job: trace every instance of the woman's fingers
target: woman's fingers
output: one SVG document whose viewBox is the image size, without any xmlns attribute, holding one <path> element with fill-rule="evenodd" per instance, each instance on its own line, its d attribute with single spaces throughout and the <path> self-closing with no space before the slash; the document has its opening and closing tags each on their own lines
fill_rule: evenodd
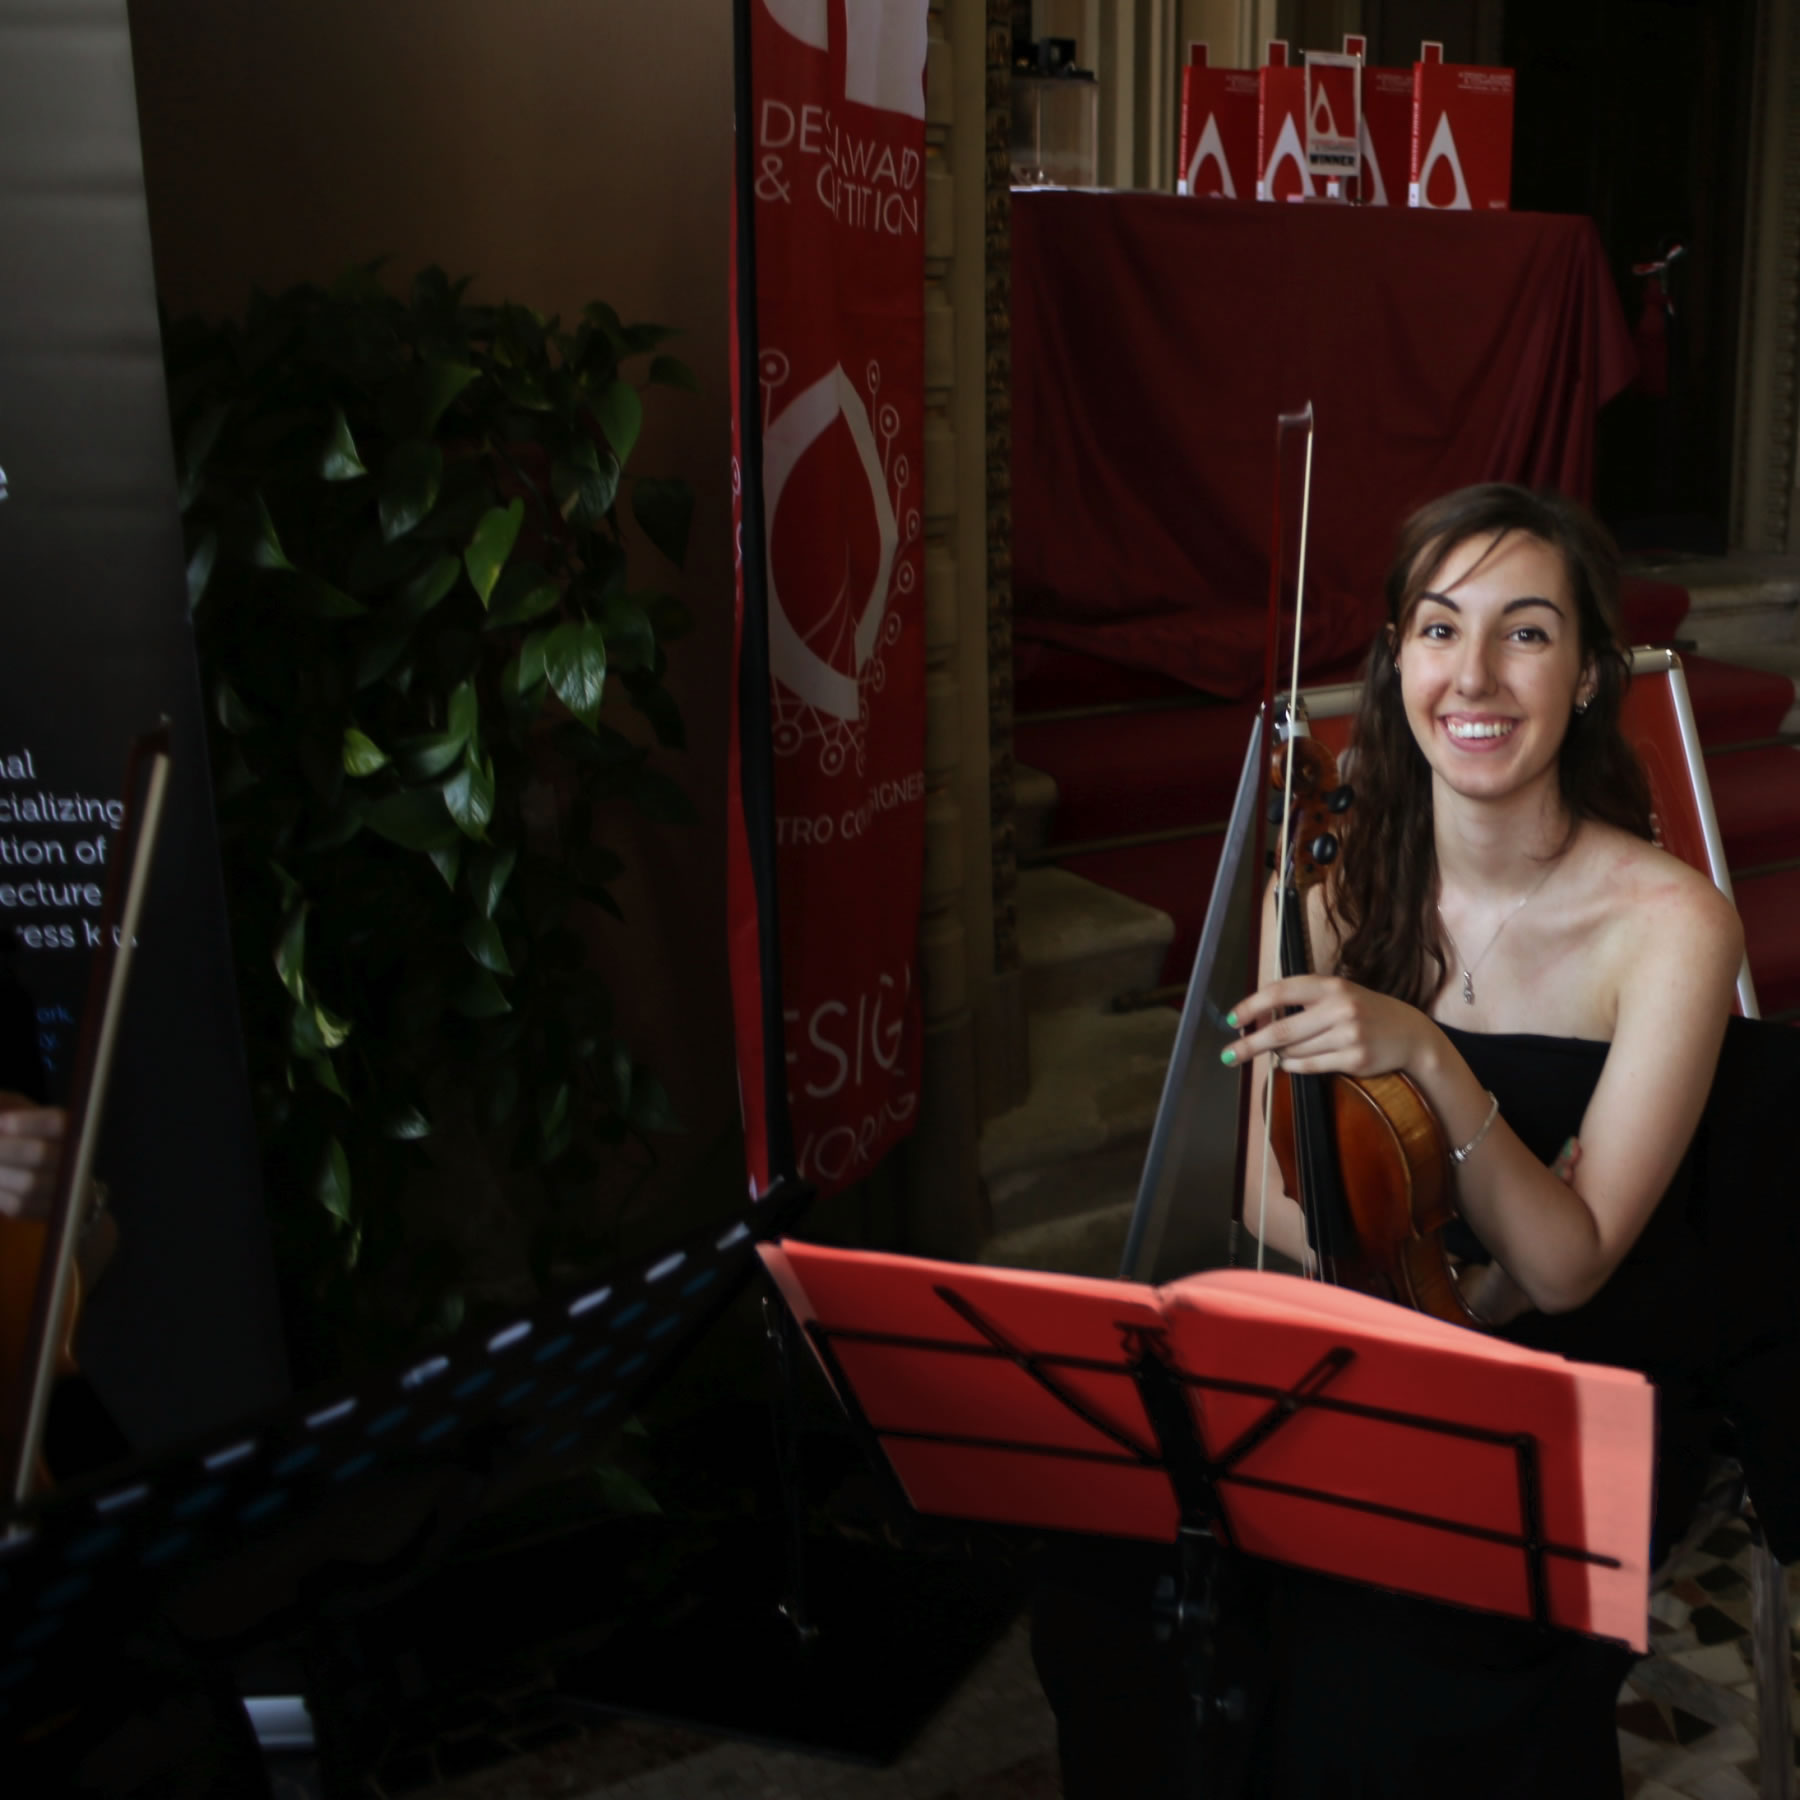
<svg viewBox="0 0 1800 1800">
<path fill-rule="evenodd" d="M 1257 1056 L 1279 1051 L 1284 1067 L 1296 1072 L 1309 1072 L 1307 1060 L 1343 1048 L 1341 1022 L 1315 1006 L 1280 1018 L 1245 1036 L 1225 1051 L 1222 1058 L 1229 1065 L 1242 1064 Z"/>
<path fill-rule="evenodd" d="M 65 1116 L 61 1109 L 40 1107 L 14 1094 L 0 1094 L 0 1217 L 39 1216 L 47 1210 L 61 1153 Z"/>
<path fill-rule="evenodd" d="M 66 1116 L 63 1109 L 39 1106 L 16 1095 L 0 1092 L 0 1149 L 13 1140 L 60 1140 L 64 1134 Z"/>
<path fill-rule="evenodd" d="M 1289 1009 L 1315 1006 L 1343 984 L 1338 979 L 1311 975 L 1282 978 L 1267 984 L 1240 1002 L 1226 1017 L 1226 1024 L 1248 1029 L 1261 1020 Z"/>
</svg>

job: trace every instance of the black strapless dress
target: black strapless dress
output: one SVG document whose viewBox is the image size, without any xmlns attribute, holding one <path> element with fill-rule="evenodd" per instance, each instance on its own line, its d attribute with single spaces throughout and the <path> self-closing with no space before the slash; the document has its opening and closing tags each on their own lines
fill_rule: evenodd
<svg viewBox="0 0 1800 1800">
<path fill-rule="evenodd" d="M 1145 1598 L 1156 1570 L 1156 1545 L 1092 1545 L 1047 1583 L 1034 1606 L 1034 1653 L 1058 1719 L 1066 1793 L 1074 1800 L 1239 1800 L 1609 1800 L 1622 1794 L 1614 1703 L 1633 1653 L 1613 1644 L 1267 1565 L 1251 1563 L 1233 1645 L 1220 1647 L 1258 1696 L 1250 1742 L 1206 1743 L 1195 1731 L 1183 1673 L 1147 1631 Z M 1730 1414 L 1759 1511 L 1779 1556 L 1800 1555 L 1800 1339 L 1792 1297 L 1800 1280 L 1800 1206 L 1795 1206 L 1788 1115 L 1800 1090 L 1800 1032 L 1734 1018 L 1699 1134 L 1637 1242 L 1595 1298 L 1569 1314 L 1524 1314 L 1503 1335 L 1539 1350 L 1643 1371 L 1658 1387 L 1657 1557 L 1688 1525 L 1722 1415 Z M 1547 1165 L 1579 1129 L 1610 1049 L 1599 1041 L 1448 1031 L 1523 1143 Z M 1487 1255 L 1465 1227 L 1460 1252 Z"/>
<path fill-rule="evenodd" d="M 1470 1800 L 1601 1800 L 1623 1794 L 1614 1714 L 1617 1691 L 1634 1657 L 1621 1646 L 1291 1571 L 1281 1571 L 1275 1581 L 1276 1681 L 1261 1735 L 1253 1791 L 1289 1800 L 1415 1800 L 1451 1794 Z M 1704 1309 L 1694 1307 L 1691 1281 L 1699 1250 L 1690 1219 L 1691 1151 L 1637 1243 L 1600 1293 L 1579 1309 L 1559 1315 L 1528 1313 L 1502 1331 L 1511 1340 L 1581 1360 L 1637 1368 L 1659 1383 L 1658 1539 L 1670 1540 L 1684 1528 L 1706 1471 L 1710 1417 L 1686 1399 L 1706 1350 Z M 1445 1028 L 1478 1079 L 1495 1094 L 1508 1124 L 1539 1160 L 1550 1164 L 1579 1128 L 1610 1048 L 1606 1043 L 1522 1035 L 1475 1034 Z M 1462 1227 L 1460 1251 L 1485 1259 L 1480 1243 Z"/>
</svg>

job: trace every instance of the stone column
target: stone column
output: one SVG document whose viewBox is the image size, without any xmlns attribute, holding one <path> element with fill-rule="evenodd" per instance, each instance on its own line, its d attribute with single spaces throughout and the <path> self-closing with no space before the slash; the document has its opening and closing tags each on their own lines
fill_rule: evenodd
<svg viewBox="0 0 1800 1800">
<path fill-rule="evenodd" d="M 924 525 L 927 635 L 926 856 L 920 959 L 925 1023 L 920 1122 L 910 1157 L 909 1243 L 918 1249 L 972 1255 L 987 1233 L 976 1165 L 979 1108 L 975 1016 L 994 969 L 988 810 L 985 284 L 987 0 L 935 0 L 929 10 L 926 104 Z"/>
<path fill-rule="evenodd" d="M 1752 130 L 1738 380 L 1737 439 L 1733 480 L 1732 541 L 1738 547 L 1763 551 L 1800 551 L 1800 257 L 1800 22 L 1788 0 L 1762 0 L 1759 10 L 1755 72 L 1757 90 Z"/>
</svg>

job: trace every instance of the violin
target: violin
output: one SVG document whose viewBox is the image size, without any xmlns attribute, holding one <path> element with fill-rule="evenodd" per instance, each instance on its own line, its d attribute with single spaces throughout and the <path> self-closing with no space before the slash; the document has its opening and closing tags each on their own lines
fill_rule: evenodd
<svg viewBox="0 0 1800 1800">
<path fill-rule="evenodd" d="M 76 1258 L 112 1065 L 169 782 L 170 732 L 167 721 L 132 742 L 127 760 L 123 818 L 115 836 L 98 926 L 100 941 L 90 960 L 87 994 L 77 1034 L 64 1140 L 48 1215 L 41 1221 L 8 1221 L 0 1250 L 0 1462 L 6 1481 L 0 1512 L 21 1507 L 50 1480 L 41 1449 L 52 1384 L 59 1375 L 74 1372 L 73 1339 L 79 1282 Z"/>
<path fill-rule="evenodd" d="M 1456 1215 L 1448 1144 L 1440 1124 L 1418 1086 L 1403 1071 L 1367 1077 L 1289 1073 L 1277 1067 L 1265 1091 L 1270 1144 L 1287 1189 L 1301 1204 L 1322 1277 L 1453 1323 L 1483 1328 L 1459 1289 L 1441 1234 Z M 1312 972 L 1306 922 L 1306 894 L 1322 882 L 1340 852 L 1340 823 L 1354 800 L 1329 749 L 1305 733 L 1303 712 L 1290 706 L 1288 738 L 1272 755 L 1272 779 L 1281 797 L 1292 760 L 1290 822 L 1283 850 L 1280 971 L 1284 977 Z"/>
</svg>

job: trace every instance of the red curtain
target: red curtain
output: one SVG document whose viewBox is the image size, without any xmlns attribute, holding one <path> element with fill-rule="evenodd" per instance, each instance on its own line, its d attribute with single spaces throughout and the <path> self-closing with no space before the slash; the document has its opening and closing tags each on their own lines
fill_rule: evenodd
<svg viewBox="0 0 1800 1800">
<path fill-rule="evenodd" d="M 1318 415 L 1304 661 L 1314 674 L 1360 653 L 1382 617 L 1381 583 L 1398 524 L 1417 505 L 1464 484 L 1499 478 L 1591 496 L 1596 411 L 1635 375 L 1633 344 L 1592 222 L 1582 217 L 1245 204 L 1067 192 L 1016 195 L 1013 207 L 1013 496 L 1016 633 L 1234 697 L 1259 689 L 1266 600 L 1269 489 L 1276 413 L 1313 401 Z"/>
</svg>

